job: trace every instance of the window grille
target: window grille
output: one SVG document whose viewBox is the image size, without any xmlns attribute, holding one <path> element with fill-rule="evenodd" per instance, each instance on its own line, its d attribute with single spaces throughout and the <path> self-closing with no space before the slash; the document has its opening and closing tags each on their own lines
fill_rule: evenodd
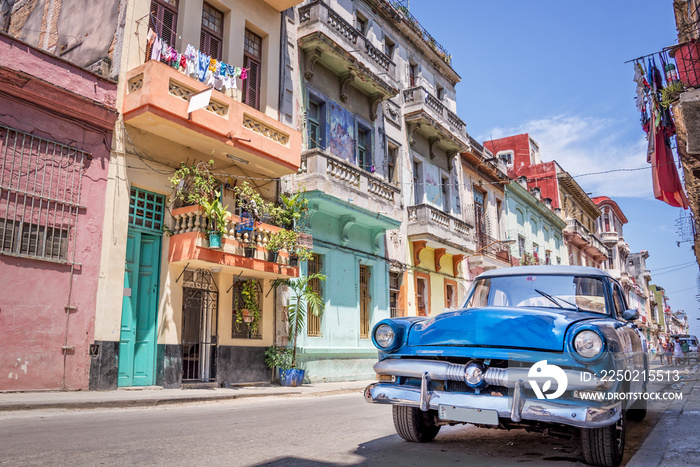
<svg viewBox="0 0 700 467">
<path fill-rule="evenodd" d="M 75 258 L 68 259 L 69 243 L 74 237 L 74 229 L 77 225 L 79 210 L 86 208 L 79 203 L 84 171 L 84 160 L 92 158 L 89 154 L 65 145 L 0 125 L 0 241 L 3 254 L 60 262 L 73 262 Z"/>
<path fill-rule="evenodd" d="M 312 337 L 318 337 L 322 336 L 321 329 L 321 316 L 315 316 L 312 312 L 307 312 L 307 336 Z M 307 271 L 309 276 L 322 272 L 323 260 L 322 255 L 314 254 L 313 258 L 307 262 Z M 309 281 L 312 291 L 316 293 L 321 297 L 323 297 L 322 285 L 321 284 L 322 281 L 317 278 Z"/>
<path fill-rule="evenodd" d="M 369 282 L 371 275 L 370 270 L 368 266 L 360 265 L 360 279 L 359 283 L 360 289 L 360 339 L 369 339 L 370 329 L 370 305 L 371 299 L 369 287 Z"/>
<path fill-rule="evenodd" d="M 157 233 L 162 233 L 164 207 L 165 203 L 165 196 L 132 187 L 130 193 L 129 222 L 130 226 L 154 231 Z"/>
</svg>

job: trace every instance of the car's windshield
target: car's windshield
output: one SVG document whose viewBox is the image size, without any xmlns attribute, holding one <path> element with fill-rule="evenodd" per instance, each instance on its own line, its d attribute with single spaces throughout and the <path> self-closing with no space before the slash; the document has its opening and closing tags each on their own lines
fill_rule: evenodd
<svg viewBox="0 0 700 467">
<path fill-rule="evenodd" d="M 566 275 L 517 275 L 486 278 L 477 280 L 472 286 L 466 308 L 499 306 L 516 307 L 542 307 L 593 312 L 607 314 L 605 300 L 605 283 L 599 278 L 593 277 Z"/>
</svg>

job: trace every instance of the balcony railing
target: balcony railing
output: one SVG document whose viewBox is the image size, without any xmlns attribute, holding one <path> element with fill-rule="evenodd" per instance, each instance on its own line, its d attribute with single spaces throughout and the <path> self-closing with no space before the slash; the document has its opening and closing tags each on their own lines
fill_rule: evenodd
<svg viewBox="0 0 700 467">
<path fill-rule="evenodd" d="M 575 219 L 567 219 L 567 226 L 565 229 L 565 233 L 567 233 L 580 237 L 579 243 L 589 243 L 590 231 L 579 221 Z"/>
<path fill-rule="evenodd" d="M 378 67 L 385 72 L 389 71 L 390 67 L 393 63 L 387 55 L 376 47 L 358 30 L 348 22 L 338 13 L 321 0 L 316 0 L 299 8 L 300 22 L 300 26 L 303 28 L 305 24 L 310 24 L 317 22 L 328 25 L 330 30 L 342 41 L 350 46 L 346 49 L 350 52 L 362 52 L 365 57 L 369 58 L 372 64 Z"/>
<path fill-rule="evenodd" d="M 419 109 L 423 110 L 434 119 L 448 129 L 454 134 L 458 136 L 463 143 L 467 144 L 468 138 L 466 134 L 466 123 L 462 120 L 454 113 L 449 110 L 440 100 L 421 86 L 414 86 L 403 91 L 404 103 L 405 106 L 404 111 L 406 114 Z"/>
<path fill-rule="evenodd" d="M 299 182 L 308 190 L 318 189 L 324 192 L 332 193 L 341 198 L 353 198 L 358 206 L 363 207 L 375 212 L 379 210 L 387 211 L 388 216 L 397 219 L 400 215 L 400 189 L 379 176 L 362 169 L 355 165 L 319 149 L 313 149 L 303 153 L 301 168 L 299 172 Z M 338 192 L 339 188 L 344 188 L 352 192 L 347 196 L 343 196 Z M 334 186 L 322 186 L 330 181 Z M 377 208 L 377 203 L 384 205 L 381 209 Z"/>
<path fill-rule="evenodd" d="M 389 0 L 389 3 L 404 16 L 406 20 L 410 25 L 420 36 L 440 57 L 446 64 L 451 65 L 452 57 L 444 47 L 438 43 L 435 39 L 418 21 L 410 12 L 407 5 L 407 2 L 394 0 Z"/>
<path fill-rule="evenodd" d="M 474 232 L 472 226 L 463 221 L 452 216 L 428 204 L 408 206 L 408 223 L 409 235 L 419 235 L 426 234 L 431 235 L 437 240 L 443 240 L 458 245 L 464 249 L 465 242 L 474 242 Z"/>
<path fill-rule="evenodd" d="M 208 107 L 188 113 L 189 97 L 193 94 L 207 89 L 206 85 L 158 61 L 151 60 L 127 72 L 127 88 L 122 107 L 125 122 L 144 131 L 206 154 L 211 154 L 213 159 L 228 161 L 227 154 L 255 162 L 267 176 L 277 177 L 298 171 L 301 149 L 301 133 L 250 106 L 217 91 L 213 93 Z M 175 157 L 165 150 L 164 158 Z"/>
<path fill-rule="evenodd" d="M 597 254 L 602 258 L 603 256 L 607 257 L 607 249 L 601 240 L 594 234 L 590 234 L 588 238 L 590 244 L 589 247 L 595 249 Z"/>
<path fill-rule="evenodd" d="M 494 238 L 484 233 L 475 233 L 476 245 L 476 250 L 479 254 L 488 256 L 505 262 L 510 264 L 510 248 L 508 244 L 501 242 Z"/>
</svg>

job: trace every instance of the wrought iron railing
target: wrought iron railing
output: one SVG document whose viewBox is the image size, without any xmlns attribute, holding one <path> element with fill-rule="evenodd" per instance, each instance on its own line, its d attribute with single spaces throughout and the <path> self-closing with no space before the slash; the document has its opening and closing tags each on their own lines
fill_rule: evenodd
<svg viewBox="0 0 700 467">
<path fill-rule="evenodd" d="M 406 0 L 388 0 L 389 3 L 403 16 L 406 21 L 414 30 L 446 64 L 451 65 L 452 57 L 444 47 L 436 41 L 436 40 L 427 30 L 410 12 Z"/>
<path fill-rule="evenodd" d="M 507 263 L 510 263 L 510 252 L 509 245 L 498 240 L 484 233 L 476 232 L 475 236 L 476 244 L 476 251 L 483 255 L 498 259 Z"/>
</svg>

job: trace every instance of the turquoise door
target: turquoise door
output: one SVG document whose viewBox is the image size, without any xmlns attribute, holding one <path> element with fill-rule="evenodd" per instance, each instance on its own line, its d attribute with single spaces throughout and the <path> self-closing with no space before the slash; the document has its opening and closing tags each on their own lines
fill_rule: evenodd
<svg viewBox="0 0 700 467">
<path fill-rule="evenodd" d="M 118 386 L 142 386 L 153 385 L 155 381 L 156 331 L 158 296 L 158 267 L 160 259 L 160 236 L 146 234 L 130 229 L 128 233 L 124 285 L 119 356 Z"/>
</svg>

